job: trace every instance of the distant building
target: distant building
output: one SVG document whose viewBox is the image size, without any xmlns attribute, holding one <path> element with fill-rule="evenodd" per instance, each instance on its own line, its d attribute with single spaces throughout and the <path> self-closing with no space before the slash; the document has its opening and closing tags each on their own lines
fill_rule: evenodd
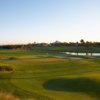
<svg viewBox="0 0 100 100">
<path fill-rule="evenodd" d="M 51 44 L 55 44 L 62 43 L 60 41 L 56 40 L 56 41 Z"/>
</svg>

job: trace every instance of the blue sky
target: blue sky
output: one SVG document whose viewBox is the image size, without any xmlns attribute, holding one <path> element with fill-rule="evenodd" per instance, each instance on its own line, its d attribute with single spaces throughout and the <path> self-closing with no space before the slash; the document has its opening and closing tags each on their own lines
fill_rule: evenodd
<svg viewBox="0 0 100 100">
<path fill-rule="evenodd" d="M 56 40 L 63 41 L 61 42 L 65 41 L 67 42 L 70 41 L 78 41 L 81 39 L 87 40 L 90 41 L 100 41 L 100 0 L 0 0 L 0 44 L 10 44 L 27 43 L 31 43 L 35 41 L 38 42 L 52 42 Z"/>
</svg>

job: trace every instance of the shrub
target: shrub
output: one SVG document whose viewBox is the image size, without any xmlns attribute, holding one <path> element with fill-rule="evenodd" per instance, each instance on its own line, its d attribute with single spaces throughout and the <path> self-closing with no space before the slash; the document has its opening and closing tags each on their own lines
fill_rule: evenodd
<svg viewBox="0 0 100 100">
<path fill-rule="evenodd" d="M 14 69 L 10 66 L 6 66 L 2 65 L 4 66 L 0 66 L 0 71 L 14 71 Z"/>
</svg>

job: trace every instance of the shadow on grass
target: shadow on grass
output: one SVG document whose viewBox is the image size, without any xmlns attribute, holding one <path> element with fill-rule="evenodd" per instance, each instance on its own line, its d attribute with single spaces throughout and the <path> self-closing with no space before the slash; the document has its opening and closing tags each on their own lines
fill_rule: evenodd
<svg viewBox="0 0 100 100">
<path fill-rule="evenodd" d="M 61 78 L 63 79 L 57 79 L 49 80 L 43 84 L 43 86 L 45 89 L 58 91 L 73 92 L 77 92 L 84 93 L 97 98 L 99 100 L 100 100 L 100 83 L 97 82 L 89 79 L 87 78 L 70 78 L 72 79 L 68 78 L 67 79 Z"/>
</svg>

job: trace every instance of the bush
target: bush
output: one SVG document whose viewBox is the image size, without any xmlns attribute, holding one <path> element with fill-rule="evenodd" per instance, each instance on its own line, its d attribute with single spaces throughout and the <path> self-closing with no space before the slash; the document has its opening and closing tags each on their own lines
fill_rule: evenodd
<svg viewBox="0 0 100 100">
<path fill-rule="evenodd" d="M 14 71 L 14 69 L 10 66 L 0 66 L 0 71 Z"/>
</svg>

